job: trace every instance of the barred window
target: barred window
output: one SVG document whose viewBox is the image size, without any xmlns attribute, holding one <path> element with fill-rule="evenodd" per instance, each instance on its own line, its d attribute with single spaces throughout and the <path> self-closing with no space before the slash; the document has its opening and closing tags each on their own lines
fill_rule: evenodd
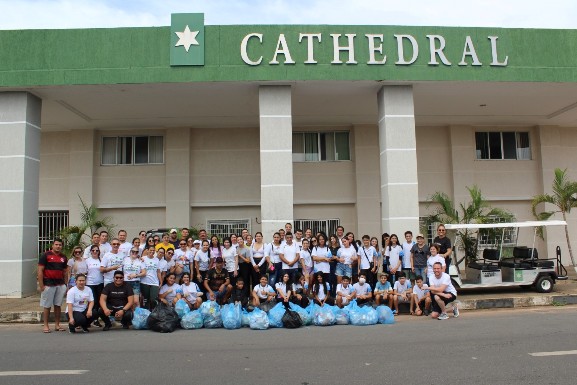
<svg viewBox="0 0 577 385">
<path fill-rule="evenodd" d="M 250 219 L 240 219 L 238 220 L 207 220 L 207 226 L 208 230 L 211 236 L 215 235 L 221 240 L 225 238 L 230 236 L 230 234 L 235 234 L 240 235 L 243 229 L 247 228 L 250 234 L 251 232 L 250 224 L 251 224 Z"/>
</svg>

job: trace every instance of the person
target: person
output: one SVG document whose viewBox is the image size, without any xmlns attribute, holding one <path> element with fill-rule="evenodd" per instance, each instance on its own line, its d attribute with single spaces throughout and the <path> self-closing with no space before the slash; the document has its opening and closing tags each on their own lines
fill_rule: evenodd
<svg viewBox="0 0 577 385">
<path fill-rule="evenodd" d="M 385 273 L 381 273 L 379 277 L 379 282 L 376 283 L 374 291 L 375 301 L 377 306 L 383 304 L 388 304 L 391 309 L 392 307 L 392 294 L 391 296 L 393 290 L 388 279 L 388 275 Z"/>
<path fill-rule="evenodd" d="M 300 259 L 298 252 L 298 247 L 293 241 L 293 236 L 291 232 L 286 232 L 285 237 L 285 243 L 279 256 L 282 262 L 282 273 L 283 275 L 288 273 L 291 281 L 294 279 L 295 275 L 298 271 L 298 263 Z"/>
<path fill-rule="evenodd" d="M 231 233 L 229 237 L 231 241 L 231 247 L 233 247 L 236 251 L 236 249 L 238 246 L 238 237 L 235 233 Z"/>
<path fill-rule="evenodd" d="M 181 235 L 180 240 L 185 240 L 185 241 L 189 238 L 190 234 L 190 230 L 186 227 L 183 227 L 180 232 Z"/>
<path fill-rule="evenodd" d="M 350 303 L 355 297 L 355 292 L 353 286 L 349 284 L 351 279 L 348 275 L 341 276 L 341 283 L 337 284 L 336 295 L 336 303 L 338 307 L 342 308 Z"/>
<path fill-rule="evenodd" d="M 305 279 L 304 275 L 298 273 L 295 281 L 292 286 L 292 293 L 291 302 L 292 302 L 304 308 L 308 306 L 309 302 L 308 293 L 309 285 L 308 280 Z"/>
<path fill-rule="evenodd" d="M 315 281 L 312 288 L 312 292 L 314 300 L 316 304 L 322 307 L 326 303 L 329 305 L 334 305 L 334 298 L 330 294 L 330 287 L 329 283 L 324 280 L 324 275 L 321 271 L 315 274 Z"/>
<path fill-rule="evenodd" d="M 68 260 L 67 265 L 68 265 L 66 282 L 68 283 L 68 289 L 69 289 L 75 286 L 75 279 L 77 274 L 81 273 L 86 274 L 88 270 L 87 266 L 86 261 L 83 257 L 83 249 L 79 246 L 75 246 L 72 251 L 71 256 Z"/>
<path fill-rule="evenodd" d="M 339 248 L 337 252 L 338 263 L 336 268 L 337 284 L 341 284 L 343 276 L 352 277 L 352 264 L 358 257 L 356 250 L 350 244 L 350 240 L 346 237 L 342 239 L 342 247 Z"/>
<path fill-rule="evenodd" d="M 133 291 L 133 309 L 139 306 L 140 302 L 140 284 L 141 278 L 146 277 L 147 273 L 143 263 L 138 254 L 138 248 L 134 247 L 130 251 L 130 256 L 124 258 L 122 267 L 125 275 L 124 280 L 125 284 L 130 285 Z"/>
<path fill-rule="evenodd" d="M 159 300 L 169 306 L 174 307 L 177 301 L 182 298 L 182 290 L 179 284 L 176 283 L 176 274 L 170 271 L 165 278 L 164 283 L 160 289 L 159 294 Z"/>
<path fill-rule="evenodd" d="M 430 282 L 430 278 L 434 275 L 434 270 L 433 268 L 435 263 L 440 262 L 443 267 L 443 271 L 445 271 L 445 258 L 438 254 L 440 246 L 436 244 L 433 244 L 429 246 L 430 255 L 427 260 L 426 275 L 427 273 L 427 281 Z"/>
<path fill-rule="evenodd" d="M 410 311 L 411 315 L 421 316 L 422 315 L 428 316 L 430 314 L 431 302 L 431 298 L 429 288 L 427 284 L 423 282 L 423 277 L 419 275 L 416 277 L 411 298 Z"/>
<path fill-rule="evenodd" d="M 51 333 L 48 322 L 50 312 L 52 307 L 54 308 L 55 324 L 55 331 L 66 331 L 60 325 L 61 307 L 66 291 L 66 286 L 65 281 L 68 267 L 66 255 L 62 254 L 63 242 L 61 238 L 54 239 L 50 250 L 41 254 L 38 261 L 37 278 L 41 296 L 40 304 L 43 309 L 43 333 Z"/>
<path fill-rule="evenodd" d="M 388 269 L 390 274 L 389 279 L 393 285 L 401 272 L 402 264 L 402 248 L 399 244 L 397 234 L 391 234 L 389 241 L 389 245 L 386 249 L 385 254 L 388 260 Z"/>
<path fill-rule="evenodd" d="M 372 291 L 371 287 L 367 282 L 367 276 L 363 273 L 359 274 L 358 282 L 353 285 L 353 288 L 358 305 L 370 304 L 372 297 Z"/>
<path fill-rule="evenodd" d="M 437 228 L 437 236 L 434 238 L 433 243 L 438 244 L 439 248 L 438 252 L 445 260 L 445 272 L 449 274 L 449 268 L 451 263 L 452 247 L 450 239 L 446 235 L 446 229 L 444 224 L 439 224 Z"/>
<path fill-rule="evenodd" d="M 327 238 L 322 234 L 318 237 L 318 241 L 317 245 L 310 244 L 312 249 L 311 253 L 314 263 L 314 271 L 315 275 L 319 273 L 323 274 L 323 282 L 329 283 L 330 277 L 330 263 L 333 257 L 331 250 L 327 244 Z M 310 282 L 311 287 L 315 282 L 315 277 L 314 274 Z"/>
<path fill-rule="evenodd" d="M 292 224 L 288 222 L 287 222 L 284 227 L 285 233 L 285 237 L 286 235 L 286 233 L 292 233 Z"/>
<path fill-rule="evenodd" d="M 413 239 L 413 233 L 410 231 L 405 231 L 404 236 L 406 241 L 401 244 L 403 249 L 402 260 L 402 271 L 404 271 L 407 279 L 414 283 L 415 277 L 413 273 L 413 269 L 411 263 L 411 251 L 413 247 L 416 243 Z"/>
<path fill-rule="evenodd" d="M 288 309 L 289 307 L 289 303 L 292 293 L 292 285 L 290 273 L 286 272 L 281 276 L 281 281 L 276 283 L 275 287 L 277 294 L 277 302 L 283 303 L 284 307 Z"/>
<path fill-rule="evenodd" d="M 378 268 L 379 273 L 387 273 L 387 277 L 389 274 L 389 270 L 388 266 L 389 262 L 388 258 L 386 255 L 386 250 L 390 244 L 389 240 L 390 238 L 389 234 L 385 232 L 385 233 L 382 234 L 381 243 L 381 256 L 380 265 L 379 270 Z"/>
<path fill-rule="evenodd" d="M 254 241 L 252 236 L 251 234 L 247 234 L 246 238 L 245 243 L 247 246 L 252 246 L 253 242 Z"/>
<path fill-rule="evenodd" d="M 159 285 L 161 285 L 164 281 L 165 276 L 168 272 L 168 263 L 165 257 L 166 257 L 165 253 L 165 249 L 161 247 L 157 251 L 155 248 L 155 254 L 159 261 L 159 263 L 158 267 L 160 271 L 160 281 Z"/>
<path fill-rule="evenodd" d="M 246 245 L 249 246 L 251 246 L 246 243 L 246 240 L 249 233 L 248 229 L 247 228 L 243 228 L 242 230 L 241 228 L 241 236 L 245 242 Z"/>
<path fill-rule="evenodd" d="M 80 327 L 84 333 L 88 333 L 89 332 L 88 328 L 92 321 L 94 302 L 94 297 L 92 291 L 89 287 L 86 287 L 86 274 L 82 273 L 78 273 L 75 278 L 75 286 L 69 290 L 66 297 L 67 311 L 67 316 L 69 324 L 69 333 L 76 333 L 76 327 Z"/>
<path fill-rule="evenodd" d="M 258 307 L 265 303 L 274 303 L 276 294 L 274 290 L 268 283 L 268 279 L 266 275 L 262 275 L 260 278 L 260 282 L 254 288 L 252 292 L 253 306 Z"/>
<path fill-rule="evenodd" d="M 202 242 L 205 242 L 203 241 L 208 240 L 207 231 L 204 229 L 200 229 L 198 233 L 199 240 Z"/>
<path fill-rule="evenodd" d="M 139 258 L 142 254 L 142 250 L 144 250 L 140 247 L 141 241 L 139 237 L 136 237 L 132 239 L 132 247 L 138 249 L 138 252 Z"/>
<path fill-rule="evenodd" d="M 105 254 L 102 258 L 101 263 L 101 271 L 104 277 L 104 286 L 108 285 L 108 284 L 113 282 L 114 271 L 121 269 L 123 264 L 124 256 L 123 254 L 119 252 L 120 241 L 115 237 L 111 242 L 111 250 Z M 102 253 L 102 246 L 101 248 L 101 255 Z"/>
<path fill-rule="evenodd" d="M 393 287 L 392 300 L 393 298 L 393 306 L 394 308 L 393 312 L 396 316 L 399 310 L 398 305 L 400 303 L 405 303 L 410 302 L 412 291 L 410 283 L 406 278 L 405 273 L 401 271 L 398 275 L 398 279 L 395 283 Z"/>
<path fill-rule="evenodd" d="M 140 242 L 139 247 L 139 252 L 141 256 L 144 249 L 147 244 L 146 231 L 142 230 L 139 233 L 139 238 Z"/>
<path fill-rule="evenodd" d="M 240 304 L 243 309 L 248 309 L 249 298 L 246 292 L 245 287 L 245 282 L 242 276 L 239 276 L 236 281 L 235 287 L 231 293 L 229 300 L 229 304 Z M 239 237 L 238 240 L 243 239 Z M 244 243 L 244 240 L 241 241 Z"/>
<path fill-rule="evenodd" d="M 242 278 L 243 282 L 243 289 L 247 298 L 250 296 L 250 289 L 251 265 L 251 249 L 245 246 L 243 237 L 237 237 L 237 246 L 236 250 L 238 261 L 239 278 Z"/>
<path fill-rule="evenodd" d="M 303 237 L 303 233 L 302 229 L 296 229 L 294 233 L 294 240 L 295 244 L 299 247 L 299 250 L 302 249 L 303 245 L 302 246 Z M 309 244 L 310 246 L 310 241 Z"/>
<path fill-rule="evenodd" d="M 84 259 L 87 259 L 91 257 L 91 249 L 93 244 L 99 245 L 100 235 L 98 232 L 96 232 L 92 234 L 91 243 L 84 249 L 83 256 Z"/>
<path fill-rule="evenodd" d="M 306 238 L 301 241 L 301 247 L 299 252 L 298 250 L 298 257 L 300 261 L 302 269 L 302 274 L 308 282 L 313 272 L 313 261 L 311 256 L 309 247 L 310 243 Z M 295 279 L 296 282 L 296 276 Z"/>
<path fill-rule="evenodd" d="M 426 277 L 427 258 L 430 253 L 429 246 L 425 242 L 423 234 L 418 234 L 416 238 L 417 243 L 413 245 L 410 251 L 411 267 L 412 273 L 416 276 Z"/>
<path fill-rule="evenodd" d="M 170 230 L 169 235 L 169 241 L 174 247 L 176 250 L 179 246 L 178 232 L 177 229 L 174 228 Z"/>
<path fill-rule="evenodd" d="M 231 285 L 235 285 L 238 274 L 238 268 L 239 262 L 237 252 L 235 247 L 232 247 L 232 240 L 226 236 L 223 241 L 223 247 L 221 251 L 223 260 L 224 260 L 226 269 L 229 275 L 229 278 Z"/>
<path fill-rule="evenodd" d="M 368 284 L 374 286 L 374 275 L 376 271 L 377 265 L 377 251 L 370 243 L 370 239 L 369 235 L 363 235 L 362 240 L 363 245 L 359 248 L 358 252 L 358 256 L 359 262 L 358 270 L 359 278 L 362 272 L 365 276 Z"/>
<path fill-rule="evenodd" d="M 156 248 L 157 250 L 162 247 L 167 253 L 169 249 L 175 250 L 175 246 L 169 240 L 169 234 L 167 233 L 163 233 L 162 236 L 162 242 L 160 242 L 156 244 Z"/>
<path fill-rule="evenodd" d="M 153 236 L 149 236 L 146 240 L 145 245 L 141 244 L 141 247 L 144 251 L 144 248 L 149 248 L 151 246 L 155 247 L 156 245 Z"/>
<path fill-rule="evenodd" d="M 159 259 L 155 255 L 155 249 L 154 245 L 150 245 L 147 249 L 143 250 L 142 264 L 146 272 L 146 275 L 140 279 L 140 290 L 142 294 L 142 300 L 143 307 L 149 310 L 153 310 L 156 306 L 158 297 L 160 282 L 162 282 L 162 277 Z"/>
<path fill-rule="evenodd" d="M 206 277 L 207 272 L 208 272 L 211 261 L 211 257 L 209 245 L 209 240 L 203 240 L 202 242 L 201 249 L 197 251 L 194 258 L 195 264 L 195 269 L 197 276 L 196 275 L 197 280 L 197 284 L 204 285 L 204 281 Z"/>
<path fill-rule="evenodd" d="M 173 259 L 174 259 L 177 266 L 177 270 L 181 270 L 181 276 L 183 272 L 184 273 L 191 273 L 194 260 L 194 254 L 188 248 L 187 242 L 186 238 L 182 238 L 178 243 L 178 247 L 175 251 Z M 178 276 L 178 271 L 176 271 L 176 272 Z M 192 247 L 192 240 L 191 245 Z"/>
<path fill-rule="evenodd" d="M 100 232 L 99 243 L 99 245 L 101 253 L 99 254 L 104 255 L 112 250 L 111 244 L 109 243 L 108 242 L 109 236 L 108 231 L 104 230 Z"/>
<path fill-rule="evenodd" d="M 455 302 L 457 298 L 457 292 L 451 281 L 449 274 L 443 272 L 443 265 L 439 262 L 435 262 L 433 266 L 434 275 L 430 278 L 429 287 L 432 298 L 432 310 L 431 317 L 434 319 L 445 320 L 449 318 L 446 312 L 446 305 L 453 302 L 453 314 L 456 319 L 459 315 L 459 311 L 457 303 Z"/>
<path fill-rule="evenodd" d="M 345 230 L 343 226 L 339 225 L 336 229 L 336 235 L 339 241 L 340 242 L 345 235 Z M 342 247 L 342 244 L 341 245 Z"/>
<path fill-rule="evenodd" d="M 91 257 L 86 260 L 87 268 L 87 272 L 86 285 L 90 288 L 93 293 L 94 300 L 93 313 L 95 319 L 93 325 L 97 327 L 103 326 L 99 322 L 96 316 L 100 307 L 100 298 L 103 287 L 103 275 L 100 270 L 101 266 L 100 255 L 100 249 L 98 243 L 94 243 L 91 247 L 90 251 Z"/>
<path fill-rule="evenodd" d="M 133 307 L 133 292 L 131 286 L 124 283 L 124 273 L 121 271 L 115 271 L 113 274 L 113 282 L 106 285 L 103 290 L 101 295 L 98 316 L 104 323 L 103 331 L 108 331 L 112 326 L 110 316 L 112 316 L 121 323 L 124 329 L 128 329 L 131 324 L 133 316 L 132 305 Z"/>
<path fill-rule="evenodd" d="M 222 247 L 219 239 L 216 235 L 212 235 L 210 239 L 210 253 L 212 258 L 210 268 L 214 268 L 215 263 L 215 259 L 222 256 L 221 251 L 222 251 Z"/>
<path fill-rule="evenodd" d="M 128 242 L 127 239 L 127 234 L 126 230 L 119 230 L 118 235 L 118 240 L 120 241 L 119 252 L 123 254 L 125 258 L 130 256 L 130 251 L 132 248 L 132 243 Z"/>
<path fill-rule="evenodd" d="M 269 264 L 269 270 L 270 282 L 271 286 L 275 284 L 278 280 L 279 282 L 282 272 L 282 262 L 280 259 L 280 255 L 282 250 L 282 246 L 280 233 L 276 232 L 273 235 L 273 242 L 267 245 L 265 251 L 265 257 Z M 256 283 L 260 276 L 253 274 L 253 283 Z M 256 235 L 257 239 L 260 233 L 257 233 Z M 254 273 L 258 273 L 256 269 Z M 252 261 L 256 263 L 256 260 Z M 254 246 L 252 249 L 254 250 Z"/>
<path fill-rule="evenodd" d="M 331 285 L 332 295 L 336 297 L 336 290 L 337 282 L 336 269 L 338 265 L 338 258 L 337 254 L 338 250 L 341 246 L 341 243 L 339 239 L 336 234 L 332 234 L 329 238 L 328 246 L 331 254 L 329 265 L 329 284 Z"/>
<path fill-rule="evenodd" d="M 247 246 L 250 247 L 251 253 L 251 264 L 253 269 L 251 273 L 253 285 L 257 283 L 262 275 L 266 274 L 267 268 L 267 261 L 271 261 L 265 256 L 265 246 L 263 242 L 263 238 L 262 233 L 258 232 L 255 235 L 255 242 L 250 245 L 247 242 Z M 274 279 L 270 278 L 274 285 Z M 247 237 L 248 240 L 248 234 Z"/>
<path fill-rule="evenodd" d="M 213 301 L 217 301 L 221 305 L 227 302 L 232 290 L 228 273 L 224 268 L 224 261 L 221 257 L 217 257 L 215 261 L 215 267 L 209 270 L 204 281 L 204 285 L 208 298 Z"/>
</svg>

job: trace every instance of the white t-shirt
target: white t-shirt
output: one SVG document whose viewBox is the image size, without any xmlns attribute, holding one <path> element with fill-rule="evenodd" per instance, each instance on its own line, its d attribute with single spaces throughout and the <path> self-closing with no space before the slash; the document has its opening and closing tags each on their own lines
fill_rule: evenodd
<svg viewBox="0 0 577 385">
<path fill-rule="evenodd" d="M 118 265 L 119 267 L 117 270 L 122 270 L 122 267 L 124 259 L 124 255 L 121 253 L 114 254 L 111 252 L 107 252 L 104 256 L 101 261 L 101 266 L 107 268 Z M 104 280 L 111 282 L 113 281 L 114 272 L 115 270 L 112 270 L 104 273 Z"/>
<path fill-rule="evenodd" d="M 228 272 L 232 272 L 236 271 L 235 267 L 236 253 L 236 248 L 232 247 L 228 248 L 229 249 L 223 248 L 222 251 L 222 257 L 224 260 L 226 269 Z"/>
<path fill-rule="evenodd" d="M 275 290 L 269 285 L 264 286 L 264 287 L 259 284 L 254 287 L 253 292 L 255 292 L 258 298 L 263 299 L 267 299 L 267 293 L 275 293 Z"/>
<path fill-rule="evenodd" d="M 345 258 L 343 263 L 350 266 L 352 264 L 353 260 L 357 255 L 357 252 L 354 247 L 350 246 L 347 248 L 342 247 L 337 250 L 337 257 L 341 258 L 341 259 Z"/>
<path fill-rule="evenodd" d="M 158 264 L 158 268 L 162 274 L 162 272 L 167 272 L 168 270 L 168 262 L 164 259 L 160 259 Z"/>
<path fill-rule="evenodd" d="M 133 246 L 132 243 L 128 242 L 124 242 L 126 243 L 122 243 L 119 247 L 119 253 L 123 253 L 125 257 L 129 257 L 130 255 L 130 250 L 131 250 Z"/>
<path fill-rule="evenodd" d="M 144 284 L 154 286 L 159 286 L 158 274 L 160 262 L 156 257 L 151 258 L 145 257 L 142 262 L 143 266 L 146 270 L 146 276 L 141 278 L 141 283 Z"/>
<path fill-rule="evenodd" d="M 449 274 L 445 273 L 442 273 L 440 278 L 437 278 L 433 273 L 433 277 L 429 277 L 429 283 L 431 288 L 440 287 L 444 285 L 447 285 L 445 290 L 443 291 L 446 293 L 451 293 L 455 295 L 456 297 L 457 293 L 457 292 L 455 288 L 452 284 Z"/>
<path fill-rule="evenodd" d="M 413 294 L 416 294 L 419 301 L 424 298 L 426 294 L 429 290 L 428 291 L 429 286 L 427 284 L 423 284 L 421 289 L 420 287 L 419 289 L 418 285 L 415 285 L 414 289 L 413 287 Z"/>
<path fill-rule="evenodd" d="M 188 266 L 190 262 L 193 262 L 194 258 L 194 256 L 192 252 L 188 250 L 186 250 L 176 249 L 174 255 L 172 259 L 173 260 L 184 268 L 185 272 L 189 270 L 183 267 Z"/>
<path fill-rule="evenodd" d="M 347 296 L 354 292 L 355 290 L 352 285 L 348 284 L 346 288 L 342 285 L 344 284 L 338 284 L 337 287 L 336 292 L 339 293 L 344 296 Z"/>
<path fill-rule="evenodd" d="M 98 285 L 103 283 L 103 274 L 100 272 L 101 262 L 98 258 L 94 258 L 90 257 L 86 261 L 88 271 L 87 276 L 87 285 Z"/>
<path fill-rule="evenodd" d="M 279 246 L 272 244 L 274 243 L 271 243 L 267 245 L 265 255 L 270 257 L 269 258 L 271 262 L 271 263 L 275 264 L 276 263 L 280 263 L 281 261 L 279 256 L 282 251 L 282 244 L 278 245 Z"/>
<path fill-rule="evenodd" d="M 72 304 L 73 311 L 82 312 L 88 308 L 89 302 L 94 301 L 93 293 L 91 289 L 85 286 L 84 290 L 80 290 L 75 286 L 71 287 L 66 296 L 66 304 Z"/>
<path fill-rule="evenodd" d="M 319 301 L 323 301 L 327 295 L 327 293 L 325 293 L 325 286 L 324 284 L 320 284 L 318 287 L 318 291 L 317 296 L 319 300 Z M 327 281 L 326 286 L 330 291 L 330 283 L 329 284 Z"/>
<path fill-rule="evenodd" d="M 202 271 L 207 271 L 209 268 L 210 259 L 208 253 L 201 250 L 199 250 L 196 254 L 194 258 L 195 260 L 199 262 L 199 270 Z"/>
<path fill-rule="evenodd" d="M 411 257 L 411 251 L 412 247 L 417 243 L 413 241 L 411 243 L 407 243 L 406 240 L 402 245 L 403 250 L 404 254 L 402 258 L 402 268 L 408 269 L 411 268 L 411 260 L 410 255 Z"/>
<path fill-rule="evenodd" d="M 73 258 L 72 258 L 68 260 L 67 264 L 70 270 L 71 276 L 73 276 L 79 273 L 87 273 L 87 265 L 85 260 L 83 258 L 81 261 L 77 261 Z"/>
<path fill-rule="evenodd" d="M 163 294 L 169 292 L 171 289 L 172 291 L 168 294 L 163 298 L 170 304 L 172 304 L 175 297 L 176 297 L 178 290 L 181 290 L 181 286 L 175 283 L 171 287 L 166 284 L 164 284 L 160 289 L 159 294 Z"/>
<path fill-rule="evenodd" d="M 184 284 L 182 285 L 181 286 L 183 298 L 192 303 L 196 301 L 196 298 L 202 295 L 203 294 L 196 283 L 192 282 L 190 282 L 188 286 Z"/>
<path fill-rule="evenodd" d="M 287 288 L 285 283 L 283 282 L 277 282 L 275 285 L 275 286 L 277 293 L 277 297 L 281 298 L 280 297 L 279 288 L 286 296 L 287 292 Z M 290 291 L 290 288 L 289 289 Z"/>
<path fill-rule="evenodd" d="M 391 269 L 396 267 L 400 260 L 400 254 L 403 249 L 400 245 L 397 245 L 393 247 L 386 247 L 386 249 L 385 256 L 389 257 L 389 264 L 391 268 Z M 397 271 L 401 271 L 402 264 L 398 267 Z"/>
<path fill-rule="evenodd" d="M 411 288 L 410 280 L 406 279 L 404 284 L 401 284 L 400 281 L 396 281 L 393 287 L 397 294 L 401 294 Z"/>
<path fill-rule="evenodd" d="M 89 245 L 84 249 L 83 256 L 84 259 L 89 259 L 87 258 L 91 257 L 91 249 L 92 245 Z"/>
<path fill-rule="evenodd" d="M 358 296 L 365 295 L 372 292 L 370 285 L 367 283 L 366 283 L 362 285 L 358 282 L 353 285 L 354 292 L 355 291 L 357 295 Z"/>
<path fill-rule="evenodd" d="M 434 275 L 434 273 L 433 268 L 435 263 L 438 262 L 442 264 L 443 273 L 446 265 L 445 260 L 446 259 L 439 254 L 438 254 L 434 256 L 430 256 L 427 260 L 427 276 L 430 282 L 430 277 Z"/>
<path fill-rule="evenodd" d="M 314 259 L 315 256 L 319 257 L 328 258 L 332 258 L 332 254 L 329 248 L 325 246 L 326 247 L 321 247 L 315 246 L 312 250 L 311 255 Z M 314 272 L 330 273 L 330 262 L 318 262 L 314 261 Z M 354 252 L 354 247 L 353 250 Z"/>
<path fill-rule="evenodd" d="M 301 249 L 299 253 L 300 257 L 300 258 L 305 266 L 309 268 L 311 268 L 313 267 L 313 263 L 311 255 L 307 250 Z"/>
<path fill-rule="evenodd" d="M 102 244 L 99 245 L 100 253 L 101 256 L 105 255 L 107 253 L 112 251 L 112 247 L 109 242 Z"/>
<path fill-rule="evenodd" d="M 136 281 L 140 281 L 140 277 L 129 279 L 128 276 L 132 274 L 140 274 L 141 270 L 143 269 L 143 265 L 142 261 L 138 258 L 133 259 L 130 257 L 125 257 L 123 263 L 124 278 L 125 282 Z"/>
<path fill-rule="evenodd" d="M 282 249 L 282 253 L 284 256 L 285 260 L 286 260 L 290 262 L 298 261 L 298 255 L 297 257 L 298 250 L 299 252 L 298 247 L 295 243 L 291 243 L 291 245 L 285 244 Z M 296 269 L 299 267 L 297 262 L 291 266 L 290 266 L 284 262 L 282 262 L 282 269 Z"/>
<path fill-rule="evenodd" d="M 378 255 L 377 251 L 376 250 L 373 246 L 369 246 L 367 249 L 363 246 L 362 246 L 360 247 L 359 248 L 358 253 L 360 260 L 360 269 L 370 269 L 370 263 L 374 261 L 374 260 Z"/>
</svg>

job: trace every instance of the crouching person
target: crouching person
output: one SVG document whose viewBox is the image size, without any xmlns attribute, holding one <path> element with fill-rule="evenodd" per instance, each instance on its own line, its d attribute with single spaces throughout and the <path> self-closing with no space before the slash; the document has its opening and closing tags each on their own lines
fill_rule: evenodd
<svg viewBox="0 0 577 385">
<path fill-rule="evenodd" d="M 427 316 L 430 314 L 431 302 L 431 298 L 428 285 L 423 283 L 423 276 L 418 275 L 415 281 L 416 285 L 413 289 L 413 292 L 411 297 L 410 310 L 411 315 L 415 315 L 419 316 L 423 315 Z"/>
<path fill-rule="evenodd" d="M 88 327 L 92 321 L 93 314 L 94 298 L 92 291 L 89 287 L 86 287 L 86 275 L 82 273 L 75 275 L 75 286 L 69 290 L 66 297 L 67 309 L 67 317 L 69 321 L 69 333 L 75 333 L 75 328 L 80 327 L 84 333 L 89 332 Z"/>
<path fill-rule="evenodd" d="M 430 285 L 430 290 L 432 298 L 432 311 L 431 316 L 435 319 L 444 320 L 449 318 L 446 312 L 446 305 L 456 300 L 457 296 L 457 292 L 452 283 L 449 274 L 443 272 L 443 268 L 441 262 L 435 262 L 433 268 L 434 276 L 429 277 Z M 458 307 L 456 303 L 453 303 L 453 313 L 454 317 L 459 317 L 459 312 Z"/>
<path fill-rule="evenodd" d="M 132 287 L 124 282 L 124 273 L 121 271 L 115 271 L 113 277 L 113 282 L 105 286 L 101 294 L 99 316 L 105 324 L 103 331 L 108 331 L 112 325 L 110 318 L 112 316 L 121 323 L 124 329 L 128 329 L 132 322 L 133 314 L 132 310 L 134 295 Z"/>
</svg>

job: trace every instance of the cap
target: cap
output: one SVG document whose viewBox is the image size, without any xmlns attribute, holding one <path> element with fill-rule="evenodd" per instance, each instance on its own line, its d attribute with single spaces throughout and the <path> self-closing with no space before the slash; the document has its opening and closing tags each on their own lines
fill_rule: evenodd
<svg viewBox="0 0 577 385">
<path fill-rule="evenodd" d="M 415 237 L 418 238 L 424 238 L 423 234 L 419 234 Z"/>
<path fill-rule="evenodd" d="M 194 240 L 193 243 L 194 244 L 201 244 L 201 241 L 197 239 L 198 240 Z"/>
<path fill-rule="evenodd" d="M 171 235 L 173 233 L 177 233 L 177 230 L 173 228 L 173 229 L 170 230 Z"/>
<path fill-rule="evenodd" d="M 222 263 L 224 262 L 222 257 L 217 257 L 215 261 L 217 263 Z"/>
</svg>

